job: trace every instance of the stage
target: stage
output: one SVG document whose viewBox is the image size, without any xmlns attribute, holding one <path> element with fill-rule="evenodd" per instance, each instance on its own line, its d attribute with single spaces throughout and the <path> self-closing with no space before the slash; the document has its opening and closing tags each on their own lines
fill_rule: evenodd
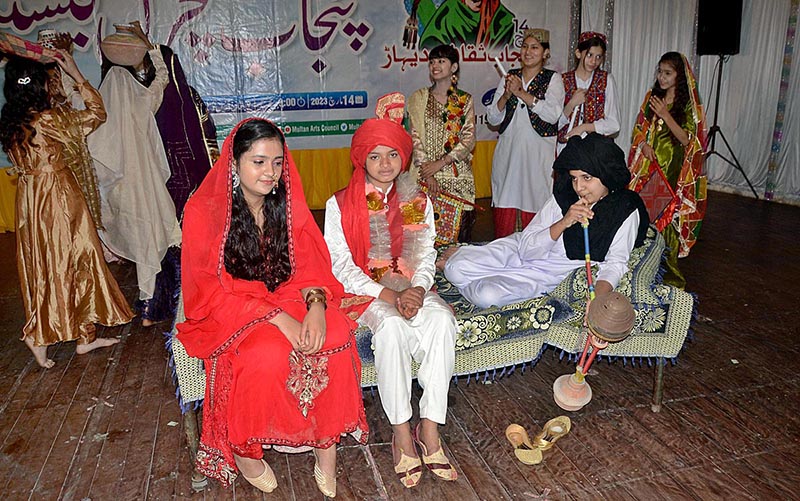
<svg viewBox="0 0 800 501">
<path fill-rule="evenodd" d="M 573 430 L 554 445 L 539 466 L 526 466 L 517 461 L 503 431 L 513 421 L 533 433 L 550 418 L 564 413 L 552 400 L 552 384 L 556 377 L 573 371 L 575 366 L 548 349 L 532 370 L 519 371 L 489 384 L 474 381 L 451 384 L 447 424 L 442 430 L 448 453 L 458 467 L 458 482 L 439 482 L 427 471 L 418 487 L 407 491 L 398 483 L 392 468 L 390 427 L 383 415 L 377 393 L 365 392 L 365 403 L 372 434 L 367 447 L 345 438 L 339 448 L 338 499 L 378 500 L 569 499 L 794 499 L 800 476 L 800 391 L 796 285 L 800 278 L 800 208 L 711 191 L 704 226 L 691 256 L 679 262 L 700 302 L 693 340 L 687 342 L 675 365 L 666 367 L 664 404 L 660 414 L 649 410 L 654 367 L 618 363 L 595 363 L 590 376 L 595 398 L 581 411 L 569 414 Z M 309 454 L 289 455 L 268 451 L 266 457 L 278 476 L 279 489 L 264 496 L 240 478 L 228 491 L 212 481 L 203 493 L 191 492 L 191 465 L 162 331 L 170 329 L 168 323 L 143 329 L 138 318 L 126 326 L 99 330 L 99 336 L 119 336 L 123 341 L 113 348 L 75 356 L 73 342 L 49 351 L 57 366 L 41 370 L 19 337 L 24 320 L 18 286 L 13 232 L 0 235 L 0 441 L 0 491 L 5 499 L 297 499 L 321 499 L 313 479 L 313 457 Z M 111 265 L 129 301 L 137 294 L 133 265 Z M 478 240 L 491 238 L 491 216 L 481 212 L 474 236 Z"/>
</svg>

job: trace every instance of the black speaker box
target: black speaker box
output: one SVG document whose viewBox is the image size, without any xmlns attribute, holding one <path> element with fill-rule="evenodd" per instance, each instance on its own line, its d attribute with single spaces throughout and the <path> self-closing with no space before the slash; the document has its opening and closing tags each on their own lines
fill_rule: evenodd
<svg viewBox="0 0 800 501">
<path fill-rule="evenodd" d="M 698 13 L 697 55 L 730 55 L 739 54 L 740 44 L 743 0 L 699 0 Z"/>
</svg>

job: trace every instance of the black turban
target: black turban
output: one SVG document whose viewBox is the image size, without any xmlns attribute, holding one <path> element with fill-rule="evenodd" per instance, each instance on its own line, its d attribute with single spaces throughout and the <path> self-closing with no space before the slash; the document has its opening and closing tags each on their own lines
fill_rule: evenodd
<svg viewBox="0 0 800 501">
<path fill-rule="evenodd" d="M 579 198 L 572 185 L 570 170 L 581 170 L 599 179 L 610 193 L 592 207 L 594 217 L 589 224 L 590 255 L 594 261 L 603 261 L 617 231 L 634 210 L 639 210 L 640 221 L 635 246 L 641 245 L 644 240 L 649 222 L 649 216 L 639 195 L 627 189 L 631 176 L 625 162 L 625 155 L 611 138 L 595 133 L 590 133 L 584 139 L 573 135 L 554 163 L 553 168 L 556 172 L 556 180 L 554 186 L 554 195 L 563 215 Z M 583 259 L 585 255 L 582 227 L 576 224 L 564 231 L 564 244 L 569 259 Z"/>
</svg>

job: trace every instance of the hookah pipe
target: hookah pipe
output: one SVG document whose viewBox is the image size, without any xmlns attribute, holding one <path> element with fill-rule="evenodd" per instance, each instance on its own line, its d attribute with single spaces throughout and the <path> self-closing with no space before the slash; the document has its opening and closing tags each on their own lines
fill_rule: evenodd
<svg viewBox="0 0 800 501">
<path fill-rule="evenodd" d="M 595 298 L 595 291 L 591 266 L 591 261 L 588 230 L 589 224 L 588 219 L 580 225 L 583 229 L 585 256 L 585 263 L 588 289 L 587 294 L 587 301 L 584 322 L 584 327 L 588 328 L 588 319 L 590 306 Z M 589 330 L 580 361 L 576 368 L 576 377 L 579 381 L 583 381 L 599 350 L 607 347 L 608 342 L 598 339 L 596 341 L 595 348 L 589 356 L 587 362 L 587 354 L 593 338 L 592 334 Z"/>
<path fill-rule="evenodd" d="M 570 411 L 577 411 L 584 407 L 592 398 L 592 390 L 584 379 L 599 351 L 607 347 L 609 343 L 621 341 L 629 335 L 635 320 L 635 312 L 629 300 L 617 291 L 605 294 L 596 300 L 592 274 L 587 221 L 582 224 L 584 237 L 586 273 L 588 286 L 586 311 L 584 325 L 587 336 L 582 353 L 574 374 L 561 375 L 553 384 L 554 399 L 561 408 Z M 593 348 L 589 355 L 589 347 Z"/>
</svg>

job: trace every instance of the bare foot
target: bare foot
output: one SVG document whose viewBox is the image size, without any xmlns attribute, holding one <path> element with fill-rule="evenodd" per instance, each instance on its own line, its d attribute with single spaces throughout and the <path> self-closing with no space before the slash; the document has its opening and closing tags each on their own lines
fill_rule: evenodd
<svg viewBox="0 0 800 501">
<path fill-rule="evenodd" d="M 115 338 L 96 338 L 92 343 L 84 344 L 78 344 L 76 347 L 76 354 L 85 354 L 98 348 L 109 347 L 114 345 L 120 342 L 120 340 Z"/>
<path fill-rule="evenodd" d="M 459 249 L 461 247 L 453 245 L 454 246 L 447 248 L 440 256 L 435 262 L 435 266 L 438 271 L 443 271 L 446 263 Z"/>
<path fill-rule="evenodd" d="M 24 341 L 25 343 L 33 354 L 36 361 L 40 366 L 47 369 L 52 368 L 55 364 L 53 360 L 48 358 L 46 352 L 47 350 L 47 346 L 34 346 L 33 338 L 25 336 Z"/>
<path fill-rule="evenodd" d="M 145 327 L 149 327 L 156 324 L 155 323 L 154 321 L 149 319 L 143 318 L 141 322 L 142 326 Z"/>
</svg>

